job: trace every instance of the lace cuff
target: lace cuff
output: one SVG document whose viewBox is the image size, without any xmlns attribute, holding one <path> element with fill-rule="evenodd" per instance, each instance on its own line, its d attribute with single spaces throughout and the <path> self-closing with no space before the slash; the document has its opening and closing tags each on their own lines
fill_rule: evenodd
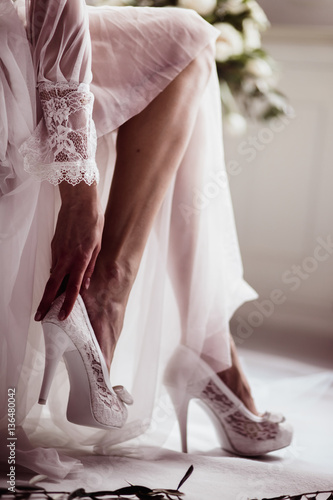
<svg viewBox="0 0 333 500">
<path fill-rule="evenodd" d="M 32 135 L 20 148 L 20 152 L 24 158 L 24 166 L 25 170 L 40 181 L 47 180 L 53 185 L 57 185 L 64 180 L 73 185 L 83 181 L 89 185 L 99 180 L 99 174 L 95 160 L 96 145 L 97 141 L 95 126 L 92 118 L 93 96 L 87 84 L 57 83 L 44 83 L 39 84 L 39 93 L 44 117 L 40 122 Z"/>
</svg>

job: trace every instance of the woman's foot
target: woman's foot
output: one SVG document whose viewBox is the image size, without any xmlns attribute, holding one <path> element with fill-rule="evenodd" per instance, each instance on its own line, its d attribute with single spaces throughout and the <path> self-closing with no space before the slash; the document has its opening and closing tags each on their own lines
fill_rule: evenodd
<svg viewBox="0 0 333 500">
<path fill-rule="evenodd" d="M 69 421 L 75 424 L 104 429 L 121 428 L 127 419 L 127 410 L 124 404 L 132 404 L 132 398 L 122 386 L 112 387 L 105 365 L 97 347 L 96 339 L 91 337 L 91 328 L 87 322 L 86 309 L 81 296 L 76 299 L 73 310 L 73 315 L 63 320 L 59 320 L 59 314 L 65 298 L 65 292 L 54 301 L 50 310 L 42 322 L 45 341 L 45 367 L 43 381 L 39 399 L 39 404 L 46 404 L 50 386 L 60 359 L 64 357 L 69 376 L 70 390 L 66 414 Z"/>
<path fill-rule="evenodd" d="M 107 271 L 96 268 L 91 278 L 89 289 L 80 292 L 88 313 L 90 321 L 109 370 L 110 368 L 117 342 L 120 336 L 123 324 L 126 307 L 129 294 L 132 285 L 132 281 L 127 274 L 118 265 L 114 265 Z"/>
<path fill-rule="evenodd" d="M 245 375 L 241 367 L 235 344 L 232 338 L 230 340 L 231 352 L 232 366 L 226 370 L 222 371 L 217 374 L 219 377 L 228 387 L 243 403 L 253 414 L 260 416 L 260 414 L 257 410 L 252 396 L 250 387 Z"/>
</svg>

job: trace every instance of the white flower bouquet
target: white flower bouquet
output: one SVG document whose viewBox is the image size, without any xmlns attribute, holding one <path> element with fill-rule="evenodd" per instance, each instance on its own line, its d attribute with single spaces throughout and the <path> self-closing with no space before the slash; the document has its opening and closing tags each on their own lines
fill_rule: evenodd
<svg viewBox="0 0 333 500">
<path fill-rule="evenodd" d="M 220 32 L 216 44 L 216 59 L 217 69 L 220 81 L 222 103 L 224 108 L 225 120 L 235 132 L 242 131 L 247 127 L 245 119 L 268 120 L 281 115 L 292 113 L 292 109 L 283 94 L 276 89 L 276 64 L 266 51 L 261 48 L 261 32 L 267 29 L 269 22 L 264 12 L 255 0 L 85 0 L 90 5 L 126 5 L 163 7 L 169 5 L 193 9 Z"/>
</svg>

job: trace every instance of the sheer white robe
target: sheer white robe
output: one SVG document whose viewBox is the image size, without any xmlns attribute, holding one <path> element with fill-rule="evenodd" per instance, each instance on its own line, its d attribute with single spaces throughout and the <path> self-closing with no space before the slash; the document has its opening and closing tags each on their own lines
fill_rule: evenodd
<svg viewBox="0 0 333 500">
<path fill-rule="evenodd" d="M 66 421 L 68 379 L 62 362 L 52 386 L 47 408 L 43 410 L 37 403 L 44 363 L 41 327 L 32 318 L 49 274 L 50 248 L 59 202 L 57 183 L 64 179 L 73 183 L 81 180 L 90 182 L 100 176 L 100 194 L 105 205 L 111 181 L 115 156 L 115 140 L 118 127 L 146 107 L 207 44 L 214 43 L 217 33 L 193 11 L 169 8 L 97 7 L 87 8 L 82 0 L 32 0 L 27 3 L 27 15 L 20 18 L 11 0 L 0 0 L 0 234 L 1 242 L 0 257 L 2 289 L 0 307 L 1 335 L 1 452 L 6 461 L 7 413 L 7 392 L 9 387 L 16 387 L 17 461 L 39 472 L 45 472 L 52 477 L 63 477 L 79 464 L 73 457 L 78 450 L 99 453 L 139 453 L 143 444 L 162 444 L 173 422 L 173 411 L 162 383 L 163 370 L 170 355 L 179 341 L 209 358 L 217 371 L 229 367 L 229 321 L 233 313 L 244 301 L 253 299 L 256 295 L 244 281 L 223 157 L 219 89 L 214 70 L 202 99 L 191 141 L 154 224 L 129 301 L 124 327 L 111 372 L 112 384 L 124 384 L 136 400 L 130 409 L 128 421 L 123 429 L 108 432 L 74 425 Z M 73 133 L 57 129 L 51 110 L 54 102 L 62 102 L 63 94 L 52 95 L 52 89 L 68 89 L 86 105 L 72 108 L 68 123 Z M 186 290 L 180 290 L 176 275 L 183 268 L 189 278 Z M 188 299 L 186 313 L 179 303 L 186 294 Z M 73 146 L 72 137 L 81 139 L 80 147 Z M 97 133 L 97 153 L 94 152 L 95 124 Z M 41 93 L 49 92 L 45 104 Z M 60 142 L 61 132 L 67 141 Z M 65 144 L 66 154 L 59 150 Z M 93 108 L 90 91 L 94 97 Z"/>
</svg>

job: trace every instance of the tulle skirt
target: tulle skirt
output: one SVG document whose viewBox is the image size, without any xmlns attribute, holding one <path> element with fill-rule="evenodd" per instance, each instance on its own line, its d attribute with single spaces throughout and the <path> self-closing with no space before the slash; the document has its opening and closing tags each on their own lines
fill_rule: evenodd
<svg viewBox="0 0 333 500">
<path fill-rule="evenodd" d="M 80 464 L 74 457 L 77 452 L 107 454 L 140 454 L 143 445 L 163 445 L 174 421 L 174 413 L 163 385 L 163 371 L 169 357 L 180 342 L 209 358 L 217 371 L 230 366 L 229 339 L 229 320 L 236 309 L 245 301 L 254 299 L 257 295 L 244 281 L 223 155 L 219 91 L 216 70 L 212 74 L 204 93 L 191 139 L 179 169 L 169 188 L 150 235 L 128 305 L 124 326 L 111 371 L 111 384 L 122 384 L 132 393 L 135 403 L 129 410 L 128 421 L 123 429 L 106 431 L 77 426 L 68 422 L 65 417 L 68 394 L 68 380 L 64 364 L 60 364 L 51 391 L 47 406 L 43 408 L 37 404 L 44 364 L 43 341 L 40 325 L 32 319 L 49 274 L 51 244 L 59 202 L 58 189 L 46 182 L 38 183 L 25 172 L 19 148 L 35 132 L 38 106 L 30 51 L 23 23 L 10 0 L 2 0 L 0 7 L 0 183 L 0 255 L 2 290 L 0 306 L 1 336 L 1 451 L 6 450 L 8 388 L 16 388 L 17 461 L 38 472 L 45 472 L 51 477 L 63 477 Z M 146 107 L 208 44 L 215 43 L 216 31 L 193 11 L 171 8 L 93 7 L 88 9 L 92 44 L 92 91 L 95 97 L 93 116 L 98 134 L 97 161 L 101 177 L 99 186 L 102 202 L 106 204 L 114 167 L 116 137 L 119 126 Z M 174 294 L 174 273 L 183 267 L 190 276 L 186 290 L 189 305 L 185 313 L 179 306 L 179 294 Z"/>
</svg>

